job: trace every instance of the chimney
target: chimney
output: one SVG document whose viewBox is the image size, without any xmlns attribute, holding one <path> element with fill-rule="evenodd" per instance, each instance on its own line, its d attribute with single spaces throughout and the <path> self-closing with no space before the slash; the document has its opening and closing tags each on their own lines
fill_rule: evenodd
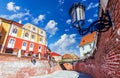
<svg viewBox="0 0 120 78">
<path fill-rule="evenodd" d="M 22 22 L 22 20 L 20 20 L 17 22 L 21 24 Z"/>
</svg>

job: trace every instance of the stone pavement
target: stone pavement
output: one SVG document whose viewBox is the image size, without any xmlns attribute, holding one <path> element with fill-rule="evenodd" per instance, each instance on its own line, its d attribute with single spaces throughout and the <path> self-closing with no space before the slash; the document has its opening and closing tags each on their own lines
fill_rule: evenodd
<svg viewBox="0 0 120 78">
<path fill-rule="evenodd" d="M 53 73 L 47 75 L 39 76 L 34 76 L 30 78 L 93 78 L 85 74 L 76 72 L 74 71 L 68 71 L 64 70 L 60 70 L 58 71 L 57 71 Z"/>
</svg>

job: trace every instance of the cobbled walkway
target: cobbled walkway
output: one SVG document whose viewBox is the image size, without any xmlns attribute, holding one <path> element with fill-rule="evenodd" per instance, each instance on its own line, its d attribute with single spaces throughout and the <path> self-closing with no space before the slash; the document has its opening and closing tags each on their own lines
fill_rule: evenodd
<svg viewBox="0 0 120 78">
<path fill-rule="evenodd" d="M 53 73 L 47 75 L 39 76 L 35 76 L 30 78 L 93 78 L 85 74 L 76 72 L 75 71 L 71 71 L 61 70 L 59 71 L 57 71 Z"/>
</svg>

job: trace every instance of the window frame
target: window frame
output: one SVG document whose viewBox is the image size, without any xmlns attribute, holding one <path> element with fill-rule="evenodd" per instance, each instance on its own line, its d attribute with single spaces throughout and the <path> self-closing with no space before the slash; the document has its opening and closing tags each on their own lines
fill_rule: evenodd
<svg viewBox="0 0 120 78">
<path fill-rule="evenodd" d="M 24 36 L 27 38 L 29 37 L 29 34 L 27 33 L 26 32 Z"/>
<path fill-rule="evenodd" d="M 14 48 L 15 43 L 16 39 L 12 38 L 10 38 L 8 42 L 8 43 L 7 47 L 12 48 Z"/>
<path fill-rule="evenodd" d="M 17 28 L 13 28 L 12 32 L 13 34 L 17 34 L 18 30 Z"/>
</svg>

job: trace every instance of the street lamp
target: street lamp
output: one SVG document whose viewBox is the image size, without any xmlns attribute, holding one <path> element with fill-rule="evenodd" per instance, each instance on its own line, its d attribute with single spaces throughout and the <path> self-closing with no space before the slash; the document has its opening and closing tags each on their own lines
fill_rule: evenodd
<svg viewBox="0 0 120 78">
<path fill-rule="evenodd" d="M 99 16 L 99 19 L 95 21 L 91 24 L 90 25 L 88 28 L 85 28 L 81 27 L 85 24 L 84 20 L 85 22 L 85 8 L 83 4 L 77 2 L 75 3 L 71 6 L 71 7 L 69 11 L 69 16 L 70 14 L 72 26 L 76 28 L 78 30 L 79 34 L 83 36 L 84 35 L 85 35 L 89 32 L 98 31 L 99 32 L 103 32 L 107 31 L 111 26 L 112 28 L 112 23 L 108 10 L 104 13 L 103 12 L 100 18 Z"/>
</svg>

